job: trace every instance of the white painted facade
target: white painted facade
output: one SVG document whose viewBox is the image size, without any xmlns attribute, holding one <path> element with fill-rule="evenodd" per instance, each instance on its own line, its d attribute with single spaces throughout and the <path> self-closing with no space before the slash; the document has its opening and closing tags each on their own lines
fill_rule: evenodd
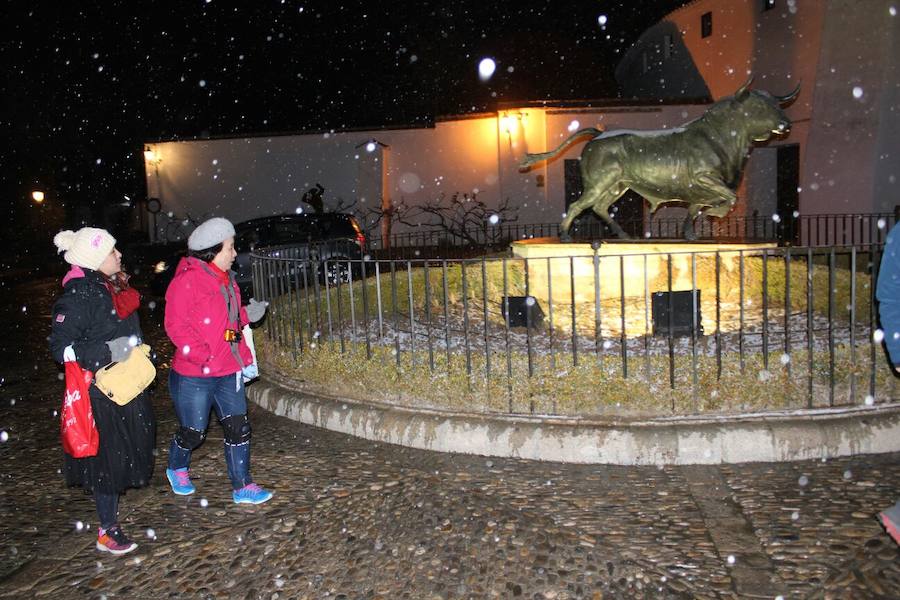
<svg viewBox="0 0 900 600">
<path fill-rule="evenodd" d="M 551 223 L 560 221 L 565 208 L 564 160 L 579 158 L 584 142 L 574 144 L 555 160 L 522 174 L 517 167 L 526 152 L 541 152 L 555 147 L 579 127 L 665 129 L 676 127 L 701 115 L 706 106 L 697 104 L 661 105 L 594 108 L 515 108 L 487 114 L 439 119 L 431 128 L 393 129 L 148 143 L 154 158 L 147 162 L 147 195 L 161 201 L 155 240 L 165 240 L 187 235 L 192 225 L 181 225 L 188 216 L 198 222 L 209 216 L 223 216 L 236 222 L 259 216 L 309 210 L 300 200 L 304 192 L 318 183 L 325 188 L 326 207 L 346 206 L 356 200 L 356 212 L 404 200 L 409 206 L 454 193 L 476 194 L 491 208 L 507 197 L 518 209 L 518 223 Z M 394 225 L 394 232 L 403 231 L 403 226 Z"/>
</svg>

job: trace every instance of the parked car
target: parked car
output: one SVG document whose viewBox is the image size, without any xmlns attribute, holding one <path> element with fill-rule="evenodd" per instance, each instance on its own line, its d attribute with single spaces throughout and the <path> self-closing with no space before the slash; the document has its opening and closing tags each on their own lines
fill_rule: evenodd
<svg viewBox="0 0 900 600">
<path fill-rule="evenodd" d="M 338 280 L 347 281 L 355 267 L 353 261 L 362 260 L 366 250 L 366 238 L 357 220 L 351 214 L 339 213 L 307 214 L 303 213 L 262 217 L 235 224 L 235 246 L 237 255 L 233 268 L 243 298 L 248 299 L 253 296 L 252 281 L 251 252 L 255 250 L 270 249 L 284 250 L 285 254 L 295 258 L 306 259 L 315 271 L 309 274 L 311 284 L 313 276 L 319 283 L 328 279 L 333 286 Z M 179 261 L 186 253 L 186 246 L 168 259 L 157 262 L 153 268 L 155 273 L 151 280 L 150 289 L 154 295 L 164 296 Z"/>
</svg>

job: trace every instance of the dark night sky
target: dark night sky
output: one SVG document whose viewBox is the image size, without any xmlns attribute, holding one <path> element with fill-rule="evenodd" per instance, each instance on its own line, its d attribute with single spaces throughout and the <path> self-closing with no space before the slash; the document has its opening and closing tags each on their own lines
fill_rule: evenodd
<svg viewBox="0 0 900 600">
<path fill-rule="evenodd" d="M 1 153 L 4 196 L 15 205 L 37 186 L 48 190 L 48 197 L 69 205 L 101 205 L 143 195 L 143 140 L 422 123 L 436 115 L 491 110 L 497 101 L 614 97 L 618 91 L 612 74 L 618 59 L 642 31 L 684 0 L 602 2 L 597 0 L 493 2 L 482 0 L 383 2 L 264 0 L 237 3 L 197 0 L 170 2 L 102 0 L 63 2 L 38 1 L 7 4 L 7 33 L 1 43 L 5 113 L 2 120 L 9 142 Z M 487 55 L 497 60 L 497 73 L 487 82 L 478 81 L 476 64 Z M 597 21 L 601 15 L 608 17 L 604 28 Z"/>
</svg>

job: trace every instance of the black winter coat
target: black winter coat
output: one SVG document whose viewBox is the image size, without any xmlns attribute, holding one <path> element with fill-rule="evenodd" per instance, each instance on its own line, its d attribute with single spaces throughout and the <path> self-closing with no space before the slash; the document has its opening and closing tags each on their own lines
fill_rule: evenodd
<svg viewBox="0 0 900 600">
<path fill-rule="evenodd" d="M 147 390 L 123 407 L 110 400 L 91 383 L 90 396 L 94 418 L 99 434 L 99 450 L 95 457 L 76 459 L 66 455 L 66 480 L 69 485 L 81 485 L 90 490 L 96 489 L 105 493 L 120 492 L 129 487 L 141 487 L 148 484 L 153 470 L 155 439 L 155 419 Z M 141 341 L 142 335 L 137 311 L 120 320 L 117 315 L 103 274 L 83 268 L 84 276 L 73 278 L 66 282 L 63 293 L 54 304 L 51 315 L 52 325 L 49 340 L 51 354 L 56 361 L 62 363 L 65 347 L 72 346 L 78 363 L 83 369 L 95 371 L 111 362 L 111 353 L 106 342 L 124 336 L 135 336 Z"/>
</svg>

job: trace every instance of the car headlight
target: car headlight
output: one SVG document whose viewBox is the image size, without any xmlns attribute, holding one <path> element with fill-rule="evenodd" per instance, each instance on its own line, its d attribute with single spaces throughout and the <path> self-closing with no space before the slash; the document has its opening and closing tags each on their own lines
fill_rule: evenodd
<svg viewBox="0 0 900 600">
<path fill-rule="evenodd" d="M 158 274 L 163 272 L 163 271 L 167 270 L 168 266 L 166 262 L 164 261 L 160 261 L 154 265 L 154 272 Z"/>
</svg>

